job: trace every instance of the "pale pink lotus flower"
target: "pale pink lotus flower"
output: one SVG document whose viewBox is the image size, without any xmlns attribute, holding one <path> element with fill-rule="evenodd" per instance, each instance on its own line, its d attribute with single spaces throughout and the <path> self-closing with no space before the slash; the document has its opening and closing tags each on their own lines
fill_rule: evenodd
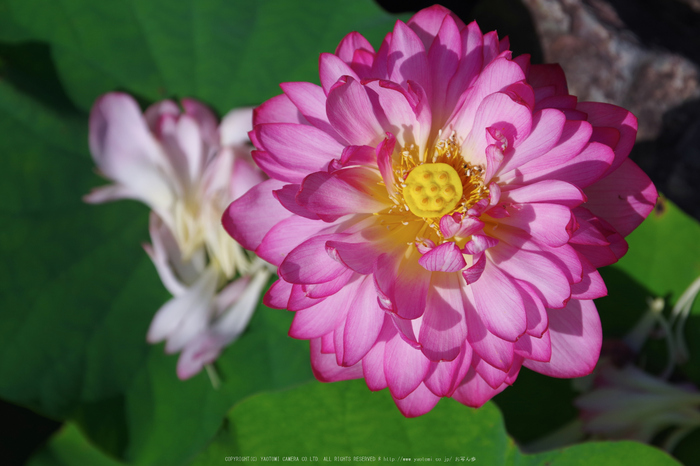
<svg viewBox="0 0 700 466">
<path fill-rule="evenodd" d="M 98 99 L 91 110 L 89 140 L 91 152 L 101 174 L 115 183 L 95 189 L 85 197 L 86 202 L 95 203 L 128 198 L 141 201 L 150 207 L 173 233 L 184 256 L 188 258 L 203 246 L 229 279 L 237 273 L 245 273 L 251 262 L 238 244 L 230 239 L 221 226 L 221 214 L 232 200 L 238 198 L 251 187 L 264 179 L 250 159 L 247 132 L 251 126 L 251 109 L 234 110 L 225 116 L 220 126 L 212 112 L 205 106 L 192 99 L 182 99 L 183 113 L 175 102 L 167 100 L 152 105 L 142 114 L 138 104 L 131 96 L 121 93 L 108 93 Z"/>
<path fill-rule="evenodd" d="M 684 385 L 673 384 L 663 378 L 655 377 L 632 365 L 617 368 L 611 363 L 607 361 L 598 368 L 593 390 L 577 398 L 575 404 L 580 409 L 583 422 L 583 430 L 595 438 L 615 440 L 635 440 L 648 443 L 657 435 L 667 429 L 672 428 L 664 441 L 664 448 L 671 451 L 683 437 L 700 426 L 700 391 L 690 384 Z"/>
<path fill-rule="evenodd" d="M 278 267 L 279 279 L 266 294 L 267 305 L 296 312 L 289 335 L 310 341 L 312 366 L 318 380 L 331 381 L 364 377 L 371 391 L 387 388 L 405 416 L 418 416 L 431 410 L 441 397 L 451 397 L 468 406 L 479 406 L 514 382 L 522 365 L 553 377 L 580 377 L 593 371 L 602 345 L 600 321 L 593 300 L 608 292 L 596 268 L 616 262 L 628 250 L 624 237 L 640 224 L 654 206 L 657 194 L 649 178 L 627 157 L 636 139 L 636 118 L 626 110 L 609 104 L 582 102 L 568 94 L 565 77 L 559 65 L 530 65 L 528 55 L 512 58 L 507 38 L 499 40 L 495 31 L 483 35 L 475 22 L 466 25 L 444 7 L 433 6 L 418 13 L 406 24 L 398 20 L 377 51 L 356 31 L 343 38 L 335 53 L 320 56 L 320 85 L 303 82 L 282 83 L 283 93 L 254 110 L 253 159 L 271 179 L 256 186 L 230 206 L 223 218 L 225 229 L 244 246 Z"/>
<path fill-rule="evenodd" d="M 228 283 L 224 275 L 214 262 L 207 263 L 204 248 L 200 248 L 188 259 L 184 259 L 182 252 L 171 231 L 155 213 L 151 211 L 149 228 L 152 244 L 143 245 L 155 266 L 163 284 L 174 297 L 159 309 L 150 325 L 147 338 L 151 344 L 166 340 L 165 351 L 170 354 L 181 352 L 177 366 L 177 375 L 184 380 L 196 375 L 204 366 L 213 362 L 224 348 L 239 337 L 245 329 L 259 302 L 261 294 L 271 275 L 268 264 L 258 258 L 254 259 L 246 274 Z"/>
<path fill-rule="evenodd" d="M 168 100 L 153 104 L 143 115 L 136 101 L 126 94 L 112 93 L 102 96 L 95 104 L 90 115 L 90 149 L 101 173 L 116 183 L 95 190 L 86 197 L 87 202 L 96 203 L 125 198 L 137 199 L 152 208 L 149 228 L 152 244 L 143 246 L 151 258 L 165 287 L 173 296 L 155 315 L 148 332 L 148 342 L 155 343 L 166 340 L 166 353 L 181 352 L 176 372 L 182 380 L 191 377 L 216 359 L 223 348 L 237 339 L 246 327 L 257 305 L 263 288 L 272 274 L 260 258 L 251 260 L 239 245 L 227 235 L 221 224 L 221 216 L 227 205 L 263 179 L 262 173 L 251 163 L 247 133 L 251 127 L 252 111 L 248 109 L 235 110 L 226 115 L 220 126 L 210 110 L 198 102 L 188 99 L 182 101 L 184 114 L 174 102 Z"/>
<path fill-rule="evenodd" d="M 685 436 L 700 426 L 700 391 L 692 384 L 669 380 L 677 365 L 688 363 L 689 356 L 684 337 L 686 319 L 700 290 L 700 278 L 697 278 L 679 298 L 673 308 L 670 319 L 663 316 L 664 302 L 663 298 L 648 299 L 649 309 L 625 337 L 623 342 L 633 355 L 637 356 L 647 340 L 653 335 L 666 341 L 668 357 L 666 368 L 657 376 L 648 373 L 630 363 L 620 363 L 612 358 L 601 358 L 588 391 L 577 398 L 574 403 L 580 409 L 581 431 L 596 438 L 613 440 L 628 439 L 649 443 L 664 431 L 662 447 L 670 452 Z"/>
</svg>

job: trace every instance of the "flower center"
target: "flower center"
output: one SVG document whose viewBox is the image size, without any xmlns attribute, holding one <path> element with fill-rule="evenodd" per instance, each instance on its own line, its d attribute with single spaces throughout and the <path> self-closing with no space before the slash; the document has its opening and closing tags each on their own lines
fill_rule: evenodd
<svg viewBox="0 0 700 466">
<path fill-rule="evenodd" d="M 403 198 L 410 211 L 419 217 L 428 218 L 440 217 L 453 211 L 462 199 L 463 190 L 462 181 L 456 170 L 451 166 L 445 163 L 426 163 L 416 167 L 408 174 L 403 191 Z"/>
</svg>

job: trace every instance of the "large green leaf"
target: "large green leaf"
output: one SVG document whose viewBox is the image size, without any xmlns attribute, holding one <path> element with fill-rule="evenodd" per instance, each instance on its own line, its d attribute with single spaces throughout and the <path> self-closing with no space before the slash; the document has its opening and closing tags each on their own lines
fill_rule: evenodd
<svg viewBox="0 0 700 466">
<path fill-rule="evenodd" d="M 69 94 L 82 109 L 88 109 L 101 92 L 121 88 L 151 101 L 171 96 L 192 96 L 207 102 L 223 113 L 236 106 L 256 104 L 280 92 L 277 86 L 282 81 L 318 81 L 317 61 L 320 52 L 333 52 L 344 35 L 353 30 L 362 31 L 377 47 L 382 37 L 392 28 L 394 19 L 369 0 L 343 2 L 270 0 L 251 2 L 235 2 L 224 0 L 192 0 L 175 2 L 164 0 L 130 0 L 111 2 L 96 2 L 88 0 L 63 0 L 47 3 L 41 0 L 7 0 L 14 22 L 29 31 L 35 39 L 48 41 L 51 45 L 61 77 Z"/>
<path fill-rule="evenodd" d="M 450 399 L 444 399 L 429 413 L 416 419 L 406 419 L 399 412 L 386 390 L 378 393 L 370 393 L 362 380 L 324 385 L 316 382 L 288 391 L 256 395 L 240 403 L 229 413 L 227 425 L 194 464 L 199 465 L 217 464 L 228 457 L 277 457 L 278 461 L 292 456 L 318 463 L 338 462 L 338 457 L 351 457 L 355 464 L 370 464 L 379 461 L 446 461 L 464 457 L 485 465 L 617 465 L 621 464 L 672 465 L 677 463 L 666 454 L 651 447 L 631 442 L 586 444 L 533 456 L 522 455 L 506 433 L 498 410 L 491 402 L 479 409 L 467 408 Z"/>
<path fill-rule="evenodd" d="M 66 424 L 55 434 L 45 446 L 40 449 L 31 457 L 26 466 L 122 466 L 125 464 L 105 454 L 89 442 L 82 434 L 76 425 L 72 424 Z"/>
</svg>

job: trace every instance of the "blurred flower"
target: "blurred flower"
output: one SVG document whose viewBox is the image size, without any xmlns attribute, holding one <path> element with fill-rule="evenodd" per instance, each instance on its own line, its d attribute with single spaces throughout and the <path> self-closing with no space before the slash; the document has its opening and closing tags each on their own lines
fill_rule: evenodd
<svg viewBox="0 0 700 466">
<path fill-rule="evenodd" d="M 664 430 L 669 429 L 662 446 L 670 452 L 684 436 L 700 426 L 700 392 L 694 385 L 669 382 L 676 365 L 688 362 L 688 353 L 683 335 L 687 316 L 700 290 L 700 276 L 688 288 L 681 296 L 674 307 L 669 322 L 663 315 L 664 302 L 661 297 L 649 301 L 649 309 L 625 338 L 624 342 L 634 355 L 638 355 L 649 336 L 656 334 L 666 339 L 669 360 L 666 367 L 660 376 L 654 376 L 628 362 L 620 364 L 610 358 L 602 358 L 594 374 L 592 386 L 576 400 L 575 404 L 580 409 L 582 431 L 597 438 L 610 439 L 630 439 L 648 443 Z"/>
<path fill-rule="evenodd" d="M 595 380 L 593 390 L 577 398 L 575 404 L 581 411 L 584 431 L 598 438 L 617 440 L 626 439 L 649 442 L 658 434 L 669 427 L 673 429 L 666 438 L 665 446 L 669 451 L 690 431 L 700 426 L 700 392 L 693 385 L 680 386 L 651 375 L 632 365 L 628 365 L 622 368 L 601 361 Z"/>
<path fill-rule="evenodd" d="M 469 406 L 480 406 L 515 380 L 522 365 L 552 377 L 579 377 L 593 371 L 601 346 L 601 323 L 592 300 L 607 293 L 597 268 L 615 262 L 628 250 L 624 238 L 646 217 L 655 204 L 657 193 L 649 178 L 627 157 L 636 137 L 636 117 L 614 105 L 580 102 L 568 93 L 562 69 L 556 65 L 530 65 L 528 55 L 512 58 L 507 39 L 499 40 L 495 32 L 482 34 L 476 23 L 466 25 L 446 9 L 436 6 L 418 12 L 407 24 L 398 21 L 377 52 L 358 32 L 345 36 L 334 54 L 320 55 L 320 86 L 303 82 L 281 84 L 284 93 L 264 103 L 254 112 L 253 159 L 272 178 L 256 186 L 229 207 L 223 225 L 238 242 L 278 267 L 279 279 L 266 295 L 267 305 L 296 311 L 290 336 L 311 340 L 312 365 L 318 379 L 328 381 L 364 377 L 370 390 L 389 389 L 402 414 L 413 417 L 429 411 L 442 397 L 450 396 Z"/>
<path fill-rule="evenodd" d="M 215 116 L 202 104 L 190 99 L 182 99 L 183 114 L 174 102 L 167 100 L 151 105 L 142 116 L 139 106 L 128 94 L 109 93 L 97 100 L 90 114 L 90 149 L 101 174 L 116 184 L 97 188 L 84 198 L 87 202 L 95 203 L 128 198 L 139 200 L 149 206 L 172 232 L 185 258 L 189 258 L 205 244 L 211 260 L 216 260 L 228 279 L 247 270 L 249 261 L 238 244 L 230 239 L 221 226 L 221 214 L 232 200 L 238 198 L 252 186 L 263 180 L 263 175 L 249 162 L 250 150 L 246 143 L 251 117 L 249 109 L 234 110 L 225 117 L 219 128 Z"/>
<path fill-rule="evenodd" d="M 216 358 L 224 347 L 239 337 L 247 325 L 270 273 L 261 259 L 250 260 L 239 244 L 228 237 L 221 224 L 221 216 L 227 205 L 263 179 L 263 175 L 251 164 L 247 135 L 252 122 L 250 109 L 234 110 L 227 115 L 219 127 L 214 115 L 200 103 L 189 99 L 182 100 L 184 114 L 173 101 L 163 101 L 149 107 L 143 115 L 134 99 L 125 94 L 111 93 L 103 96 L 95 103 L 90 116 L 90 149 L 101 173 L 116 184 L 95 189 L 84 200 L 94 203 L 127 198 L 142 201 L 152 209 L 149 228 L 152 244 L 144 246 L 155 266 L 164 285 L 174 297 L 157 312 L 148 332 L 148 339 L 152 344 L 167 339 L 165 347 L 167 353 L 181 352 L 176 373 L 183 379 L 191 377 Z"/>
</svg>

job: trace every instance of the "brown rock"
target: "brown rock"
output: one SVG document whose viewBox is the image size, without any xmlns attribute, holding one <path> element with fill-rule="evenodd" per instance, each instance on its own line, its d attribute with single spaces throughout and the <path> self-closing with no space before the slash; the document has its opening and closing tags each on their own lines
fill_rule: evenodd
<svg viewBox="0 0 700 466">
<path fill-rule="evenodd" d="M 542 43 L 545 61 L 560 63 L 566 73 L 570 92 L 581 100 L 603 101 L 623 106 L 632 111 L 639 119 L 638 141 L 655 139 L 659 133 L 663 114 L 668 110 L 700 95 L 699 70 L 695 64 L 682 56 L 656 47 L 650 48 L 642 44 L 626 26 L 609 2 L 602 0 L 522 0 L 530 10 Z"/>
</svg>

